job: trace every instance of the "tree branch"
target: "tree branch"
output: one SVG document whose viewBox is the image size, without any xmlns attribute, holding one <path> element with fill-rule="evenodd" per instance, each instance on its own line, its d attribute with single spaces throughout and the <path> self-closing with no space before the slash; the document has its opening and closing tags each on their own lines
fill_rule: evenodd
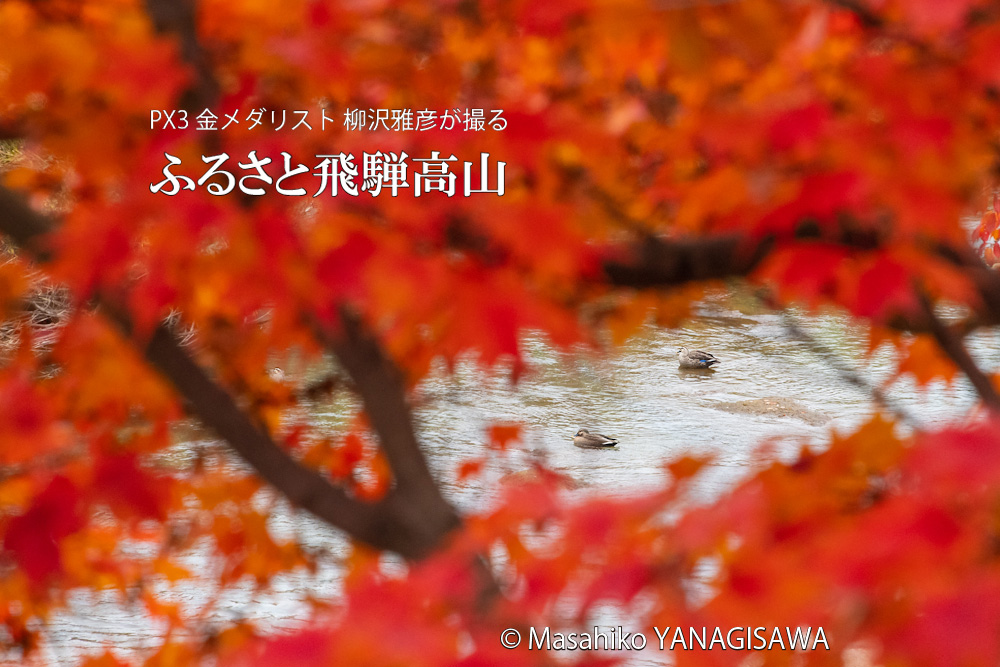
<svg viewBox="0 0 1000 667">
<path fill-rule="evenodd" d="M 394 551 L 408 558 L 419 558 L 430 552 L 461 521 L 455 509 L 443 498 L 416 440 L 402 378 L 392 362 L 382 352 L 376 339 L 365 332 L 359 321 L 346 315 L 340 335 L 323 337 L 352 378 L 363 400 L 370 421 L 394 474 L 395 486 L 382 500 L 373 504 L 363 503 L 300 464 L 284 451 L 238 407 L 232 397 L 196 364 L 165 325 L 161 325 L 145 345 L 133 336 L 130 318 L 113 303 L 104 302 L 105 309 L 127 337 L 142 348 L 148 361 L 167 377 L 203 423 L 214 430 L 266 480 L 297 505 L 308 510 L 324 521 L 375 547 Z M 182 102 L 187 109 L 210 105 L 220 92 L 197 37 L 194 0 L 146 0 L 147 12 L 159 32 L 177 35 L 182 58 L 194 68 L 198 78 Z M 52 227 L 52 222 L 26 204 L 21 198 L 0 186 L 0 229 L 41 263 L 51 258 L 39 241 Z"/>
<path fill-rule="evenodd" d="M 181 58 L 194 69 L 195 79 L 192 85 L 182 97 L 181 104 L 184 108 L 191 110 L 209 107 L 219 96 L 219 85 L 211 70 L 208 57 L 198 39 L 196 19 L 196 0 L 145 0 L 146 11 L 158 33 L 175 35 L 179 42 Z"/>
<path fill-rule="evenodd" d="M 145 355 L 148 361 L 164 375 L 187 401 L 200 420 L 228 443 L 261 477 L 279 490 L 295 505 L 308 510 L 324 521 L 373 546 L 409 555 L 399 539 L 386 528 L 387 519 L 379 505 L 365 503 L 351 497 L 342 489 L 334 486 L 318 473 L 302 466 L 251 421 L 228 393 L 208 377 L 204 370 L 193 361 L 166 326 L 160 325 L 145 347 Z M 119 323 L 124 329 L 128 323 Z"/>
<path fill-rule="evenodd" d="M 374 426 L 386 432 L 380 436 L 400 484 L 377 503 L 365 503 L 352 497 L 318 473 L 300 465 L 238 407 L 231 395 L 216 383 L 194 361 L 166 325 L 159 326 L 147 343 L 135 338 L 129 318 L 115 304 L 103 302 L 103 310 L 135 345 L 143 350 L 146 360 L 169 380 L 202 422 L 212 429 L 262 477 L 300 507 L 373 547 L 393 551 L 412 560 L 426 555 L 460 521 L 456 512 L 439 494 L 410 429 L 408 442 L 404 436 L 410 422 L 401 380 L 393 377 L 391 363 L 382 355 L 373 339 L 366 338 L 357 327 L 344 327 L 350 334 L 337 343 L 338 354 L 358 385 Z M 53 226 L 50 219 L 31 208 L 21 197 L 0 186 L 0 231 L 13 239 L 37 260 L 44 261 L 50 257 L 41 241 Z M 391 410 L 402 408 L 395 419 Z"/>
<path fill-rule="evenodd" d="M 317 327 L 317 336 L 336 355 L 364 402 L 365 410 L 393 472 L 395 485 L 383 500 L 373 505 L 360 502 L 316 473 L 302 467 L 267 436 L 236 405 L 231 396 L 209 378 L 165 328 L 159 329 L 144 350 L 150 362 L 167 376 L 197 414 L 253 466 L 259 474 L 297 504 L 362 541 L 415 558 L 425 555 L 461 522 L 456 510 L 442 497 L 414 433 L 402 375 L 357 317 L 343 310 L 340 330 L 332 331 Z M 665 240 L 650 236 L 640 243 L 625 248 L 620 258 L 606 261 L 603 266 L 607 282 L 620 287 L 668 287 L 696 281 L 748 275 L 772 249 L 775 240 L 752 241 L 736 236 L 679 241 Z M 52 223 L 12 193 L 0 187 L 0 229 L 42 261 L 50 257 L 41 239 Z M 969 274 L 982 300 L 976 314 L 986 321 L 1000 321 L 1000 275 L 984 266 L 970 249 L 937 248 L 937 254 Z M 959 339 L 936 319 L 915 323 L 933 332 L 943 349 L 965 371 L 988 407 L 1000 410 L 1000 403 L 986 376 L 972 362 Z M 118 324 L 131 337 L 127 317 Z M 869 243 L 857 246 L 871 250 Z"/>
<path fill-rule="evenodd" d="M 414 432 L 412 416 L 402 375 L 391 359 L 385 355 L 377 339 L 366 330 L 359 318 L 345 308 L 341 308 L 341 329 L 333 333 L 322 327 L 317 327 L 318 334 L 347 372 L 363 401 L 366 415 L 380 442 L 395 477 L 395 493 L 406 502 L 396 509 L 405 513 L 408 522 L 422 530 L 423 548 L 431 548 L 460 523 L 457 512 L 443 497 L 430 471 Z"/>
<path fill-rule="evenodd" d="M 319 483 L 249 422 L 227 393 L 210 381 L 173 340 L 162 335 L 167 329 L 160 327 L 146 351 L 147 356 L 194 406 L 205 423 L 213 428 L 263 476 L 297 504 L 373 546 L 392 550 L 410 558 L 420 558 L 440 543 L 442 537 L 460 524 L 456 510 L 442 497 L 417 443 L 402 381 L 390 360 L 383 355 L 376 340 L 363 332 L 359 322 L 345 319 L 344 336 L 325 338 L 358 388 L 369 418 L 389 462 L 397 485 L 375 506 L 377 513 L 372 515 L 371 508 L 346 496 L 342 490 Z M 181 57 L 195 69 L 197 80 L 182 102 L 186 108 L 208 107 L 217 97 L 220 89 L 210 69 L 208 58 L 197 37 L 195 0 L 146 0 L 146 9 L 158 31 L 176 35 L 181 45 Z M 213 406 L 206 414 L 203 406 Z"/>
<path fill-rule="evenodd" d="M 739 236 L 712 237 L 681 241 L 665 240 L 649 236 L 641 242 L 627 248 L 621 257 L 604 261 L 603 272 L 609 283 L 619 287 L 644 288 L 667 288 L 693 281 L 745 277 L 755 269 L 773 248 L 777 240 L 771 236 L 755 242 Z M 973 306 L 973 313 L 964 326 L 966 330 L 1000 323 L 1000 272 L 989 268 L 970 246 L 937 245 L 927 251 L 962 271 L 969 280 L 981 303 Z M 866 238 L 843 237 L 826 240 L 855 250 L 877 250 L 880 242 Z M 931 332 L 926 318 L 909 319 L 898 317 L 888 325 L 907 331 Z"/>
<path fill-rule="evenodd" d="M 929 330 L 942 350 L 967 376 L 986 407 L 995 412 L 1000 411 L 1000 399 L 990 379 L 977 365 L 963 344 L 961 336 L 950 330 L 935 314 L 933 305 L 921 290 L 918 295 L 924 315 L 927 319 L 929 324 Z"/>
<path fill-rule="evenodd" d="M 770 251 L 772 244 L 770 240 L 749 244 L 740 236 L 731 236 L 685 241 L 666 241 L 650 236 L 641 243 L 629 248 L 630 257 L 605 261 L 603 269 L 609 281 L 615 286 L 641 288 L 674 286 L 693 281 L 719 279 L 748 275 Z"/>
<path fill-rule="evenodd" d="M 847 10 L 855 14 L 865 27 L 873 29 L 878 29 L 884 27 L 885 23 L 884 19 L 859 0 L 827 0 L 828 4 Z"/>
<path fill-rule="evenodd" d="M 52 224 L 48 219 L 35 211 L 26 203 L 22 197 L 4 187 L 0 186 L 0 231 L 6 235 L 38 261 L 43 262 L 50 260 L 50 253 L 44 242 L 44 238 L 52 229 Z"/>
</svg>

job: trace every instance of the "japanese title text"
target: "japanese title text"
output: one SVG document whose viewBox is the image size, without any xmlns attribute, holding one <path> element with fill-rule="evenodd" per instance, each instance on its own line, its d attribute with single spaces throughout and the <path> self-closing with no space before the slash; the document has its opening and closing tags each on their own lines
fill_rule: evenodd
<svg viewBox="0 0 1000 667">
<path fill-rule="evenodd" d="M 184 190 L 192 190 L 204 186 L 209 194 L 217 196 L 227 195 L 237 189 L 246 195 L 259 196 L 266 194 L 269 188 L 283 196 L 306 196 L 310 190 L 303 186 L 302 180 L 311 177 L 315 188 L 312 196 L 317 197 L 326 192 L 335 197 L 342 194 L 357 197 L 363 191 L 376 198 L 386 189 L 395 198 L 401 190 L 409 188 L 415 198 L 437 191 L 450 198 L 460 191 L 467 197 L 476 194 L 491 193 L 503 197 L 506 161 L 495 161 L 491 170 L 489 153 L 481 153 L 476 176 L 473 163 L 465 160 L 461 188 L 457 186 L 458 176 L 450 167 L 459 160 L 454 154 L 443 158 L 439 151 L 432 151 L 429 157 L 412 159 L 414 169 L 410 170 L 410 159 L 406 152 L 364 152 L 359 165 L 353 153 L 322 154 L 313 156 L 319 161 L 311 167 L 299 162 L 294 168 L 291 153 L 281 152 L 280 167 L 272 167 L 272 158 L 258 156 L 256 151 L 250 151 L 245 162 L 239 160 L 235 165 L 242 171 L 235 173 L 224 168 L 231 157 L 225 152 L 200 158 L 208 166 L 197 179 L 172 171 L 183 163 L 180 158 L 164 153 L 168 164 L 162 169 L 163 181 L 150 184 L 150 192 L 173 196 Z"/>
</svg>

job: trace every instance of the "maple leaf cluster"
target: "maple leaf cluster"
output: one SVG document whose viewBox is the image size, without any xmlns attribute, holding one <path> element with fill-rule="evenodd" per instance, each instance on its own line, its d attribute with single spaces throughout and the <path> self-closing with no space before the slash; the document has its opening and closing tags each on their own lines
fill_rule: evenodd
<svg viewBox="0 0 1000 667">
<path fill-rule="evenodd" d="M 853 650 L 883 664 L 995 664 L 1000 654 L 1000 556 L 997 547 L 1000 470 L 997 377 L 969 357 L 963 336 L 1000 320 L 1000 275 L 995 270 L 1000 108 L 1000 4 L 994 0 L 538 2 L 380 0 L 350 3 L 150 0 L 6 0 L 0 4 L 0 136 L 24 157 L 2 167 L 0 230 L 8 240 L 0 265 L 0 317 L 7 323 L 0 372 L 0 644 L 4 659 L 44 661 L 48 622 L 80 591 L 108 591 L 162 623 L 158 646 L 142 654 L 87 657 L 89 664 L 261 664 L 482 665 L 605 664 L 622 656 L 504 649 L 498 638 L 505 628 L 583 628 L 604 606 L 627 610 L 636 627 L 823 626 L 831 651 L 759 653 L 766 663 L 840 664 Z M 709 505 L 693 506 L 685 491 L 706 461 L 675 460 L 666 488 L 626 501 L 568 495 L 559 476 L 544 469 L 479 512 L 461 516 L 443 495 L 420 450 L 410 414 L 411 391 L 440 360 L 450 367 L 471 353 L 486 368 L 509 362 L 516 377 L 527 369 L 521 334 L 539 330 L 558 348 L 619 343 L 650 319 L 671 326 L 687 316 L 708 284 L 732 277 L 759 287 L 773 305 L 835 306 L 871 325 L 871 348 L 887 343 L 898 353 L 897 375 L 927 382 L 966 375 L 983 403 L 963 425 L 905 436 L 883 415 L 790 463 L 772 463 Z M 340 154 L 485 155 L 506 163 L 503 197 L 287 197 L 189 189 L 170 197 L 152 195 L 167 156 L 200 166 L 209 155 L 327 155 Z M 314 622 L 280 638 L 239 621 L 218 626 L 177 602 L 176 590 L 193 582 L 223 594 L 248 584 L 263 589 L 288 572 L 316 573 L 332 559 L 300 537 L 275 534 L 268 519 L 290 506 L 303 508 L 352 537 L 340 598 L 310 601 Z M 346 123 L 317 131 L 234 126 L 215 132 L 149 126 L 152 111 L 251 110 L 459 109 L 502 110 L 504 131 L 351 131 Z M 67 294 L 68 306 L 44 339 L 23 315 L 41 286 Z M 268 371 L 291 351 L 308 367 L 337 366 L 330 377 L 300 388 Z M 326 433 L 302 416 L 312 401 L 343 399 L 343 431 Z M 737 664 L 746 654 L 705 650 L 672 654 L 679 664 Z M 518 426 L 502 423 L 484 438 L 500 454 L 518 440 Z M 219 440 L 176 446 L 190 435 L 194 418 Z M 964 220 L 982 215 L 974 249 Z M 484 463 L 473 459 L 459 476 L 475 476 Z"/>
</svg>

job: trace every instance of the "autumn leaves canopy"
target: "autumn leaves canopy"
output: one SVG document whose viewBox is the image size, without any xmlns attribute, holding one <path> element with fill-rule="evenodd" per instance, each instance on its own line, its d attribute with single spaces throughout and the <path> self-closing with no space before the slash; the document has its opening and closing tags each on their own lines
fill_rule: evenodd
<svg viewBox="0 0 1000 667">
<path fill-rule="evenodd" d="M 986 0 L 659 2 L 292 2 L 123 0 L 0 2 L 0 135 L 19 156 L 3 165 L 0 228 L 10 244 L 0 266 L 0 308 L 14 322 L 39 289 L 64 289 L 73 303 L 52 341 L 25 325 L 6 339 L 0 375 L 0 641 L 11 656 L 44 655 L 45 624 L 76 589 L 111 590 L 165 623 L 162 646 L 131 661 L 189 665 L 208 657 L 244 664 L 292 654 L 303 664 L 549 664 L 550 656 L 501 649 L 502 628 L 580 623 L 601 603 L 631 605 L 638 624 L 825 626 L 833 651 L 805 654 L 805 661 L 839 663 L 845 650 L 861 647 L 887 664 L 993 664 L 1000 655 L 1000 567 L 996 547 L 1000 449 L 990 412 L 1000 409 L 992 368 L 979 368 L 962 343 L 968 332 L 1000 322 L 1000 279 L 970 244 L 963 220 L 986 213 L 979 235 L 993 253 L 1000 102 L 1000 5 Z M 704 462 L 687 457 L 669 464 L 673 485 L 642 499 L 572 501 L 543 469 L 538 486 L 508 492 L 480 515 L 459 517 L 429 471 L 411 420 L 408 392 L 439 358 L 451 363 L 465 353 L 524 372 L 520 333 L 541 330 L 555 346 L 624 340 L 652 315 L 662 325 L 678 323 L 707 286 L 735 276 L 747 280 L 772 304 L 835 305 L 872 325 L 871 344 L 898 347 L 901 372 L 923 383 L 964 373 L 987 408 L 962 428 L 903 437 L 884 416 L 789 465 L 774 462 L 712 505 L 691 509 L 682 493 Z M 505 161 L 504 195 L 302 197 L 182 190 L 172 197 L 152 194 L 168 155 L 201 168 L 204 156 L 361 155 L 374 152 Z M 314 601 L 318 626 L 289 638 L 261 640 L 247 624 L 211 625 L 201 613 L 171 603 L 170 586 L 196 576 L 182 565 L 193 548 L 207 549 L 218 590 L 322 566 L 324 555 L 268 532 L 268 512 L 286 499 L 354 538 L 343 599 Z M 344 113 L 360 110 L 503 110 L 504 129 L 368 129 Z M 148 129 L 154 109 L 216 115 L 306 111 L 339 119 L 321 129 L 235 125 L 224 129 Z M 361 409 L 341 434 L 316 432 L 299 407 L 343 390 L 358 397 Z M 312 364 L 332 355 L 339 370 L 313 387 L 294 387 L 266 373 L 274 358 L 290 349 Z M 184 415 L 194 416 L 225 442 L 177 463 L 170 434 Z M 517 428 L 501 425 L 486 434 L 499 452 L 516 440 Z M 703 606 L 685 592 L 698 571 L 714 592 Z M 378 549 L 407 558 L 406 574 L 379 566 Z M 732 662 L 717 651 L 675 655 L 682 662 Z M 257 474 L 229 465 L 234 450 Z M 942 303 L 958 307 L 942 322 Z"/>
</svg>

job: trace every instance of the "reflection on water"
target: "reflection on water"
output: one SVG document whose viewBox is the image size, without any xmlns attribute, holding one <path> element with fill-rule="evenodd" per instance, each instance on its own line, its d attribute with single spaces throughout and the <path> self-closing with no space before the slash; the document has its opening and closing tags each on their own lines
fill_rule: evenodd
<svg viewBox="0 0 1000 667">
<path fill-rule="evenodd" d="M 716 457 L 695 493 L 700 500 L 713 498 L 752 470 L 758 445 L 767 438 L 778 438 L 778 456 L 796 452 L 804 438 L 822 447 L 833 430 L 849 431 L 873 412 L 871 396 L 848 383 L 807 344 L 790 335 L 779 314 L 736 311 L 733 300 L 719 296 L 705 301 L 701 314 L 681 330 L 647 329 L 620 348 L 603 356 L 554 350 L 535 336 L 524 342 L 533 371 L 513 388 L 504 373 L 484 373 L 471 362 L 458 365 L 453 375 L 437 372 L 419 388 L 417 417 L 420 437 L 449 497 L 467 512 L 485 507 L 500 476 L 525 468 L 527 457 L 538 456 L 580 483 L 579 493 L 629 494 L 663 482 L 663 463 L 687 452 L 712 453 Z M 117 646 L 139 648 L 156 643 L 154 627 L 148 621 L 103 599 L 79 598 L 71 611 L 55 620 L 52 628 L 59 644 L 50 648 L 52 661 L 71 665 L 81 650 L 92 651 L 111 639 Z M 216 619 L 253 618 L 272 628 L 287 625 L 306 611 L 301 601 L 309 593 L 332 597 L 341 589 L 338 569 L 329 567 L 313 579 L 293 574 L 280 578 L 271 594 L 238 591 L 216 602 Z M 865 330 L 840 316 L 802 318 L 810 335 L 846 366 L 854 368 L 874 386 L 884 382 L 894 366 L 888 349 L 864 360 Z M 960 417 L 974 402 L 974 393 L 963 379 L 951 387 L 938 383 L 921 392 L 904 380 L 889 387 L 888 396 L 928 427 Z M 484 454 L 484 428 L 494 421 L 515 421 L 524 424 L 524 440 L 517 453 L 493 462 L 481 479 L 459 485 L 454 482 L 454 471 L 463 460 Z M 276 514 L 270 526 L 279 534 L 298 534 L 309 545 L 341 554 L 345 541 L 332 530 L 298 513 Z M 313 417 L 319 427 L 337 432 L 345 428 L 351 411 L 348 397 L 314 407 Z M 675 351 L 682 346 L 706 350 L 722 360 L 715 370 L 679 371 Z M 982 332 L 969 340 L 971 352 L 988 368 L 1000 366 L 1000 351 L 995 332 Z M 620 447 L 609 451 L 575 448 L 571 437 L 582 427 L 619 439 Z M 814 418 L 800 419 L 792 412 L 741 412 L 732 405 L 762 399 L 800 406 Z M 177 590 L 178 601 L 197 609 L 211 594 L 196 586 L 181 587 Z"/>
</svg>

